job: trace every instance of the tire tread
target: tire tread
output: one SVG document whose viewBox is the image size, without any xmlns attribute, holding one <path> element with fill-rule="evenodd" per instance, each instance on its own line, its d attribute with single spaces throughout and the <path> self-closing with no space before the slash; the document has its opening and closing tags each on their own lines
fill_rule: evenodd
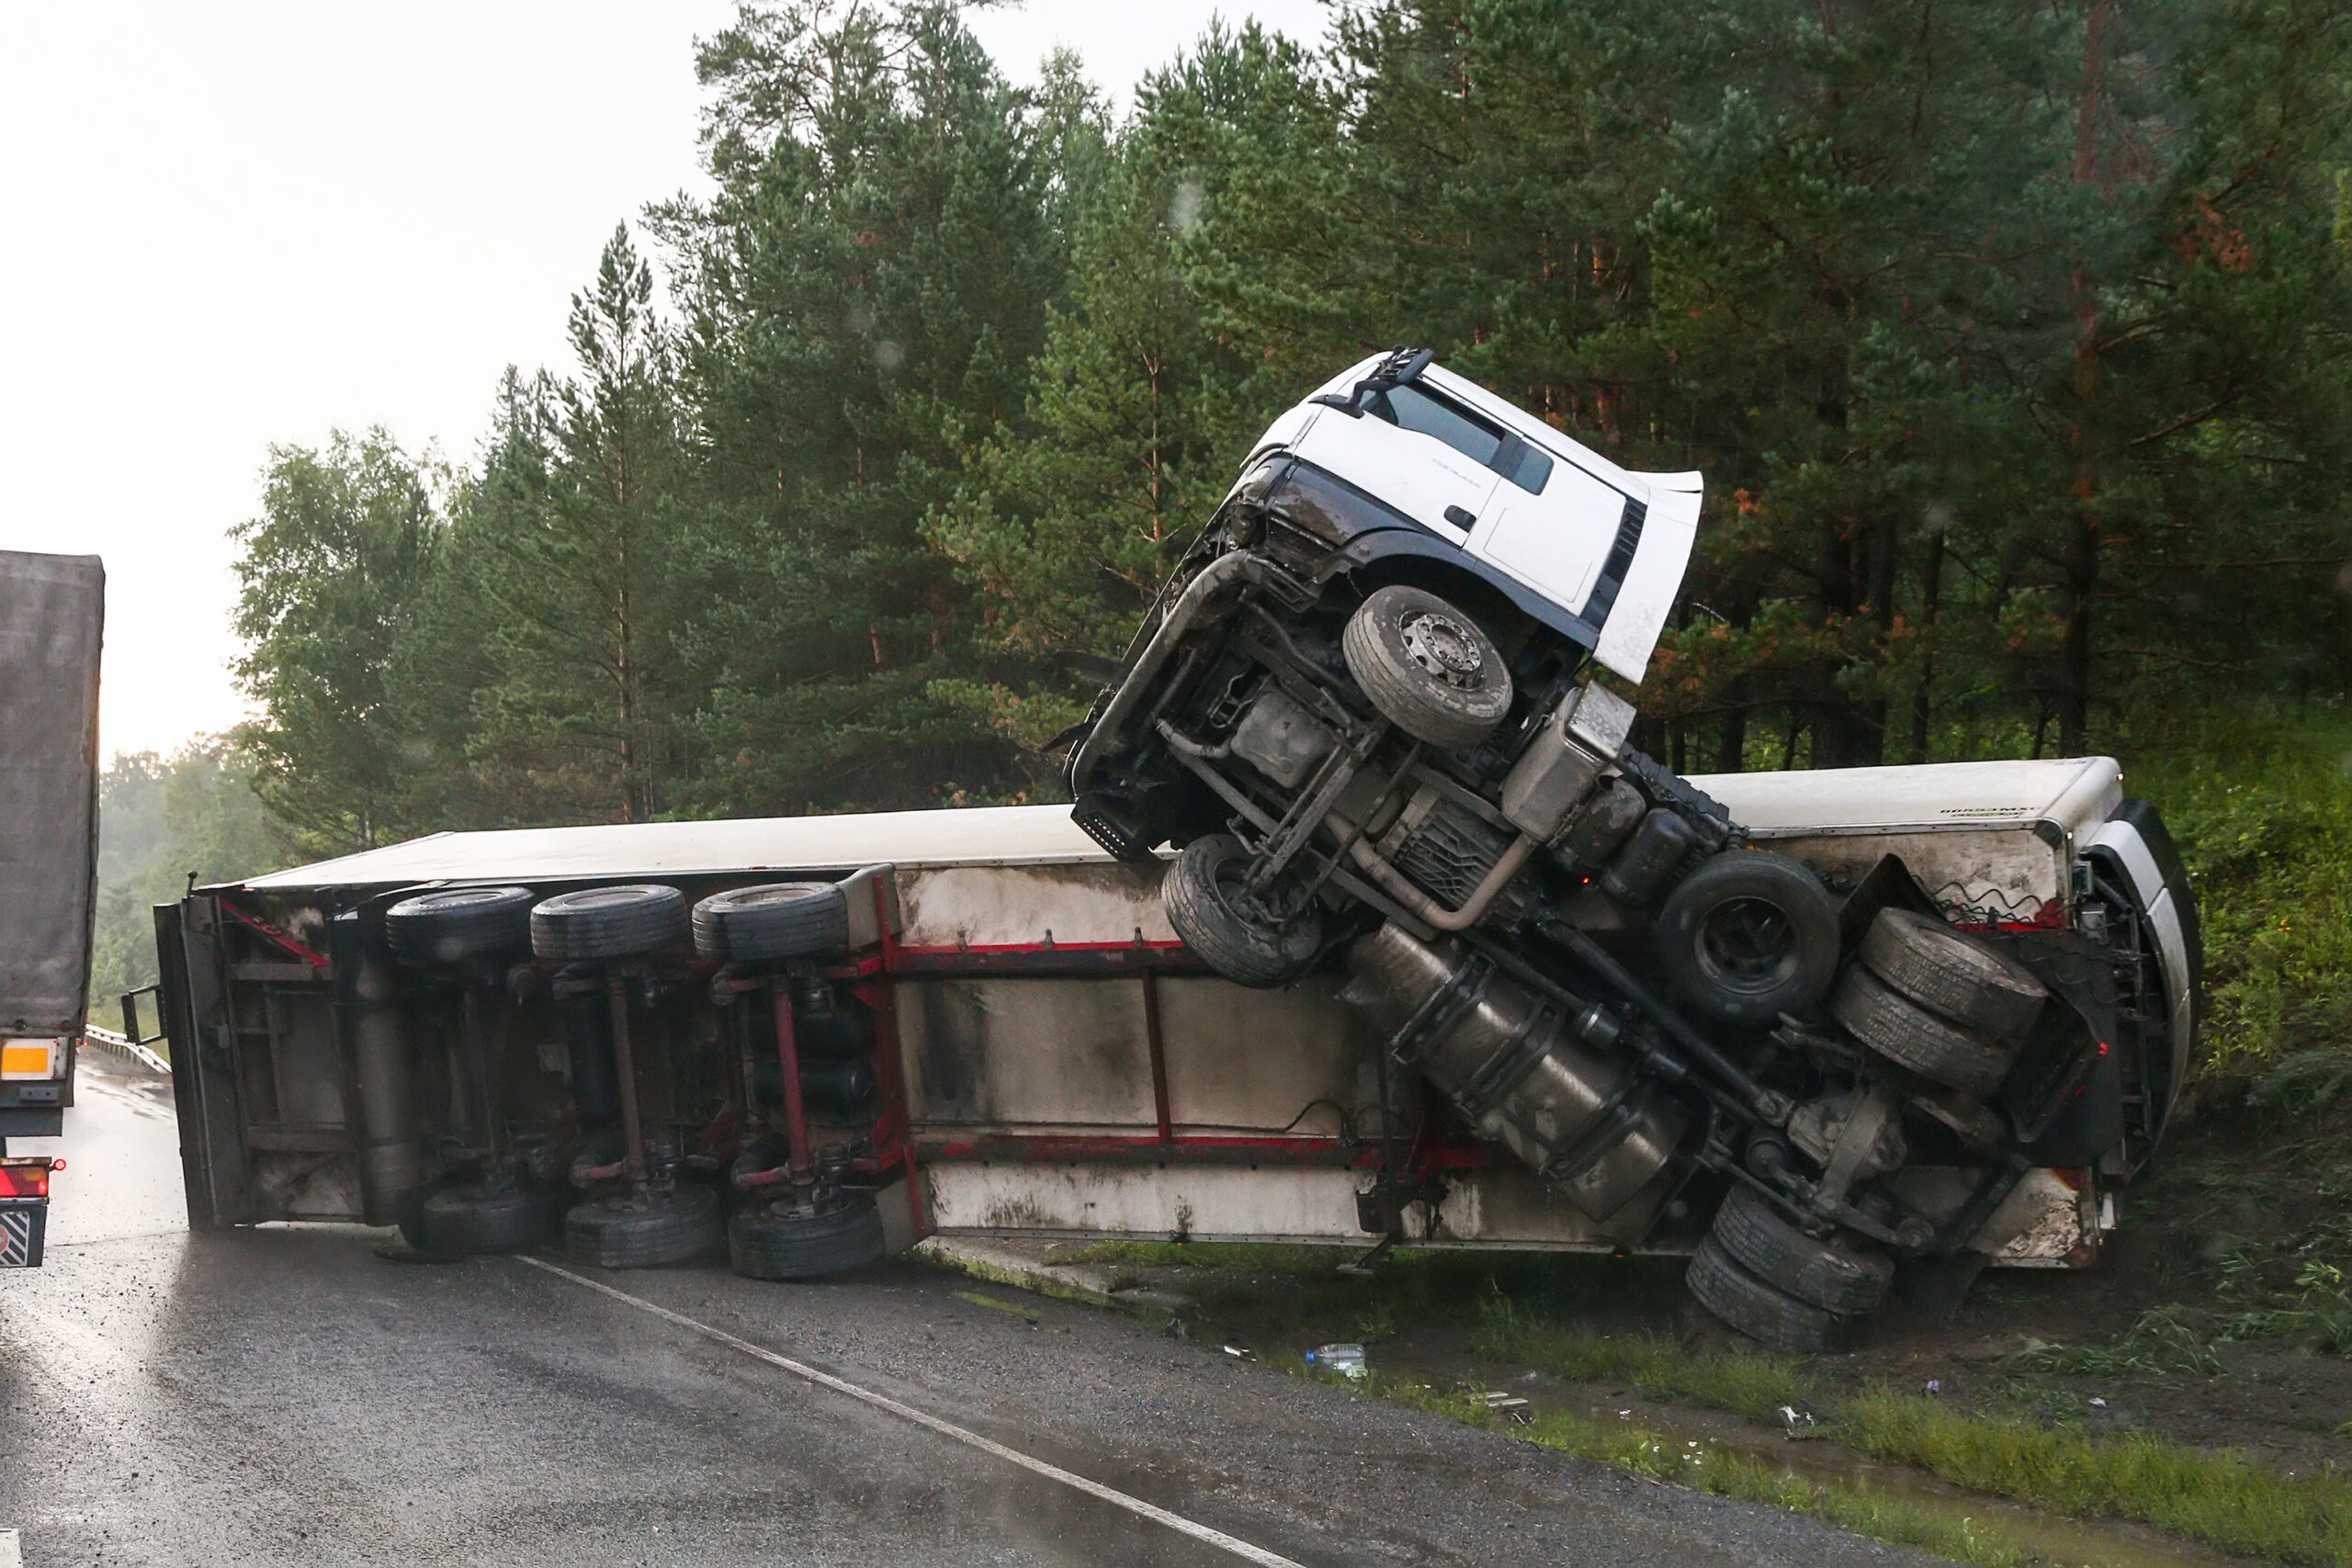
<svg viewBox="0 0 2352 1568">
<path fill-rule="evenodd" d="M 2041 982 L 2019 964 L 1949 925 L 1904 908 L 1882 909 L 1866 931 L 1860 945 L 1860 959 L 1891 988 L 1941 1017 L 2006 1043 L 2020 1043 L 2031 1028 L 2049 993 Z"/>
</svg>

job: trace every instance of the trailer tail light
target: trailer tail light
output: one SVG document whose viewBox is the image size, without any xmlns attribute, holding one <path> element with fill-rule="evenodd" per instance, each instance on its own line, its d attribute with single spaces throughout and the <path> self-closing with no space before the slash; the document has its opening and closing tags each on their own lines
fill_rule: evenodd
<svg viewBox="0 0 2352 1568">
<path fill-rule="evenodd" d="M 39 1267 L 43 1259 L 50 1180 L 53 1161 L 39 1157 L 0 1157 L 0 1269 Z"/>
<path fill-rule="evenodd" d="M 0 1200 L 19 1199 L 45 1200 L 49 1197 L 52 1161 L 46 1158 L 0 1158 Z"/>
<path fill-rule="evenodd" d="M 0 1081 L 48 1080 L 62 1077 L 68 1042 L 62 1039 L 11 1039 L 0 1040 Z"/>
</svg>

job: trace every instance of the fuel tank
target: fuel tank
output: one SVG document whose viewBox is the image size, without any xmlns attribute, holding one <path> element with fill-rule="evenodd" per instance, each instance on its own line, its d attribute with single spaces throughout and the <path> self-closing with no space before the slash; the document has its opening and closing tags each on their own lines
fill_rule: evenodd
<svg viewBox="0 0 2352 1568">
<path fill-rule="evenodd" d="M 1684 1110 L 1607 1047 L 1616 1025 L 1597 1008 L 1574 1015 L 1529 990 L 1453 941 L 1424 943 L 1392 922 L 1359 941 L 1350 952 L 1351 981 L 1342 994 L 1394 1039 L 1400 1058 L 1444 1094 L 1484 1137 L 1500 1143 L 1583 1213 L 1628 1242 L 1645 1229 L 1674 1180 L 1670 1162 L 1689 1126 Z"/>
</svg>

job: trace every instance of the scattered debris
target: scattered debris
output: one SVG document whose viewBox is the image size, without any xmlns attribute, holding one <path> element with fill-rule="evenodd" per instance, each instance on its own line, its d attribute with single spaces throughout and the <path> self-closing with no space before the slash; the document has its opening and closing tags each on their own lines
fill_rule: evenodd
<svg viewBox="0 0 2352 1568">
<path fill-rule="evenodd" d="M 1785 1436 L 1791 1441 L 1809 1440 L 1817 1436 L 1818 1412 L 1806 1402 L 1801 1400 L 1781 1407 L 1780 1414 Z"/>
<path fill-rule="evenodd" d="M 1485 1407 L 1488 1412 L 1505 1416 L 1516 1423 L 1525 1425 L 1532 1419 L 1528 1399 L 1500 1391 L 1487 1391 L 1483 1393 Z"/>
<path fill-rule="evenodd" d="M 1328 1344 L 1308 1351 L 1306 1358 L 1309 1365 L 1320 1371 L 1336 1373 L 1353 1381 L 1368 1376 L 1364 1345 L 1358 1343 L 1347 1342 Z"/>
<path fill-rule="evenodd" d="M 1928 1379 L 1924 1385 L 1924 1393 L 1930 1397 L 1940 1396 L 1942 1391 L 1942 1384 L 1939 1379 Z"/>
<path fill-rule="evenodd" d="M 1220 1347 L 1225 1354 L 1239 1359 L 1250 1360 L 1256 1360 L 1254 1352 L 1247 1348 L 1231 1342 L 1226 1342 Z"/>
</svg>

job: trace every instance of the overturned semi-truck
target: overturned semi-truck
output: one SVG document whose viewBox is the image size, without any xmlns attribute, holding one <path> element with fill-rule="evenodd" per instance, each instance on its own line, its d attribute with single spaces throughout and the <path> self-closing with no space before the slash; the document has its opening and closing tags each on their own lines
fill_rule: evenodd
<svg viewBox="0 0 2352 1568">
<path fill-rule="evenodd" d="M 1358 364 L 1273 422 L 1155 599 L 1114 680 L 1067 740 L 1070 807 L 445 836 L 202 893 L 161 918 L 195 1215 L 200 1224 L 305 1215 L 397 1222 L 445 1252 L 524 1246 L 560 1227 L 575 1258 L 618 1267 L 678 1260 L 725 1242 L 737 1269 L 783 1279 L 851 1268 L 928 1230 L 1688 1250 L 1691 1292 L 1726 1323 L 1783 1349 L 1831 1348 L 1868 1319 L 1900 1275 L 1917 1299 L 1951 1301 L 1986 1258 L 2050 1264 L 2092 1257 L 2108 1212 L 2100 1189 L 2145 1165 L 2193 1057 L 2200 959 L 2193 894 L 2158 815 L 2101 759 L 1681 778 L 1640 750 L 1632 702 L 1677 596 L 1702 513 L 1700 476 L 1631 472 L 1411 348 Z"/>
<path fill-rule="evenodd" d="M 1702 507 L 1700 475 L 1633 472 L 1409 347 L 1353 366 L 1272 423 L 1150 606 L 1116 674 L 1072 735 L 1066 776 L 1076 820 L 1113 855 L 1141 865 L 1170 851 L 1163 900 L 1173 930 L 1216 972 L 1244 985 L 1277 987 L 1344 967 L 1351 999 L 1385 1037 L 1383 1063 L 1426 1081 L 1451 1112 L 1605 1232 L 1634 1245 L 1700 1203 L 1714 1215 L 1686 1275 L 1693 1295 L 1724 1320 L 1781 1348 L 1820 1349 L 1847 1337 L 1904 1271 L 1915 1286 L 1964 1287 L 1975 1233 L 2052 1142 L 2072 1145 L 2106 1060 L 2120 1050 L 2139 1063 L 2143 1122 L 2178 1082 L 2193 1032 L 2198 960 L 2194 903 L 2152 806 L 2117 805 L 2108 849 L 2165 883 L 2143 909 L 2083 862 L 2082 919 L 2036 928 L 2006 902 L 1953 901 L 1937 890 L 1980 881 L 1982 868 L 1890 853 L 1868 871 L 1790 854 L 1745 813 L 1745 780 L 1712 786 L 1679 777 L 1635 745 L 1636 710 L 1619 687 L 1642 681 L 1679 592 Z M 1918 1166 L 1974 1171 L 1966 1199 L 1946 1213 L 1917 1197 Z M 2015 805 L 1992 795 L 1943 800 L 1940 813 L 2006 817 Z M 1825 807 L 1842 786 L 1816 777 L 1788 786 Z M 1868 772 L 1860 790 L 1904 792 L 1896 773 Z"/>
<path fill-rule="evenodd" d="M 156 914 L 190 1220 L 198 1228 L 302 1219 L 404 1225 L 417 1242 L 456 1251 L 554 1242 L 570 1214 L 599 1200 L 629 1212 L 625 1121 L 635 1122 L 641 1183 L 690 1200 L 646 1206 L 644 1224 L 571 1234 L 581 1257 L 620 1263 L 715 1250 L 730 1222 L 738 1267 L 781 1279 L 828 1273 L 934 1234 L 1691 1252 L 1736 1177 L 1690 1157 L 1668 1158 L 1638 1228 L 1592 1219 L 1429 1077 L 1395 1059 L 1392 1023 L 1348 999 L 1344 967 L 1262 989 L 1222 978 L 1178 940 L 1161 903 L 1162 867 L 1120 863 L 1052 807 L 445 834 L 197 892 Z M 1840 917 L 1858 922 L 1912 898 L 2011 951 L 2073 964 L 2134 931 L 2138 965 L 2098 992 L 2098 1048 L 2036 1066 L 1997 1101 L 2032 1140 L 1989 1158 L 1963 1115 L 1882 1179 L 1936 1229 L 1917 1258 L 2051 1269 L 2087 1265 L 2113 1218 L 2109 1188 L 2140 1168 L 2159 1137 L 2188 1051 L 2189 972 L 2165 955 L 2179 928 L 2177 868 L 2106 759 L 1725 776 L 1694 781 L 1735 810 L 1752 836 L 1845 889 Z M 617 889 L 670 889 L 684 910 L 776 886 L 823 889 L 792 898 L 797 953 L 744 959 L 657 919 L 605 960 L 536 953 L 527 920 L 434 951 L 399 934 L 400 907 L 533 908 Z"/>
</svg>

